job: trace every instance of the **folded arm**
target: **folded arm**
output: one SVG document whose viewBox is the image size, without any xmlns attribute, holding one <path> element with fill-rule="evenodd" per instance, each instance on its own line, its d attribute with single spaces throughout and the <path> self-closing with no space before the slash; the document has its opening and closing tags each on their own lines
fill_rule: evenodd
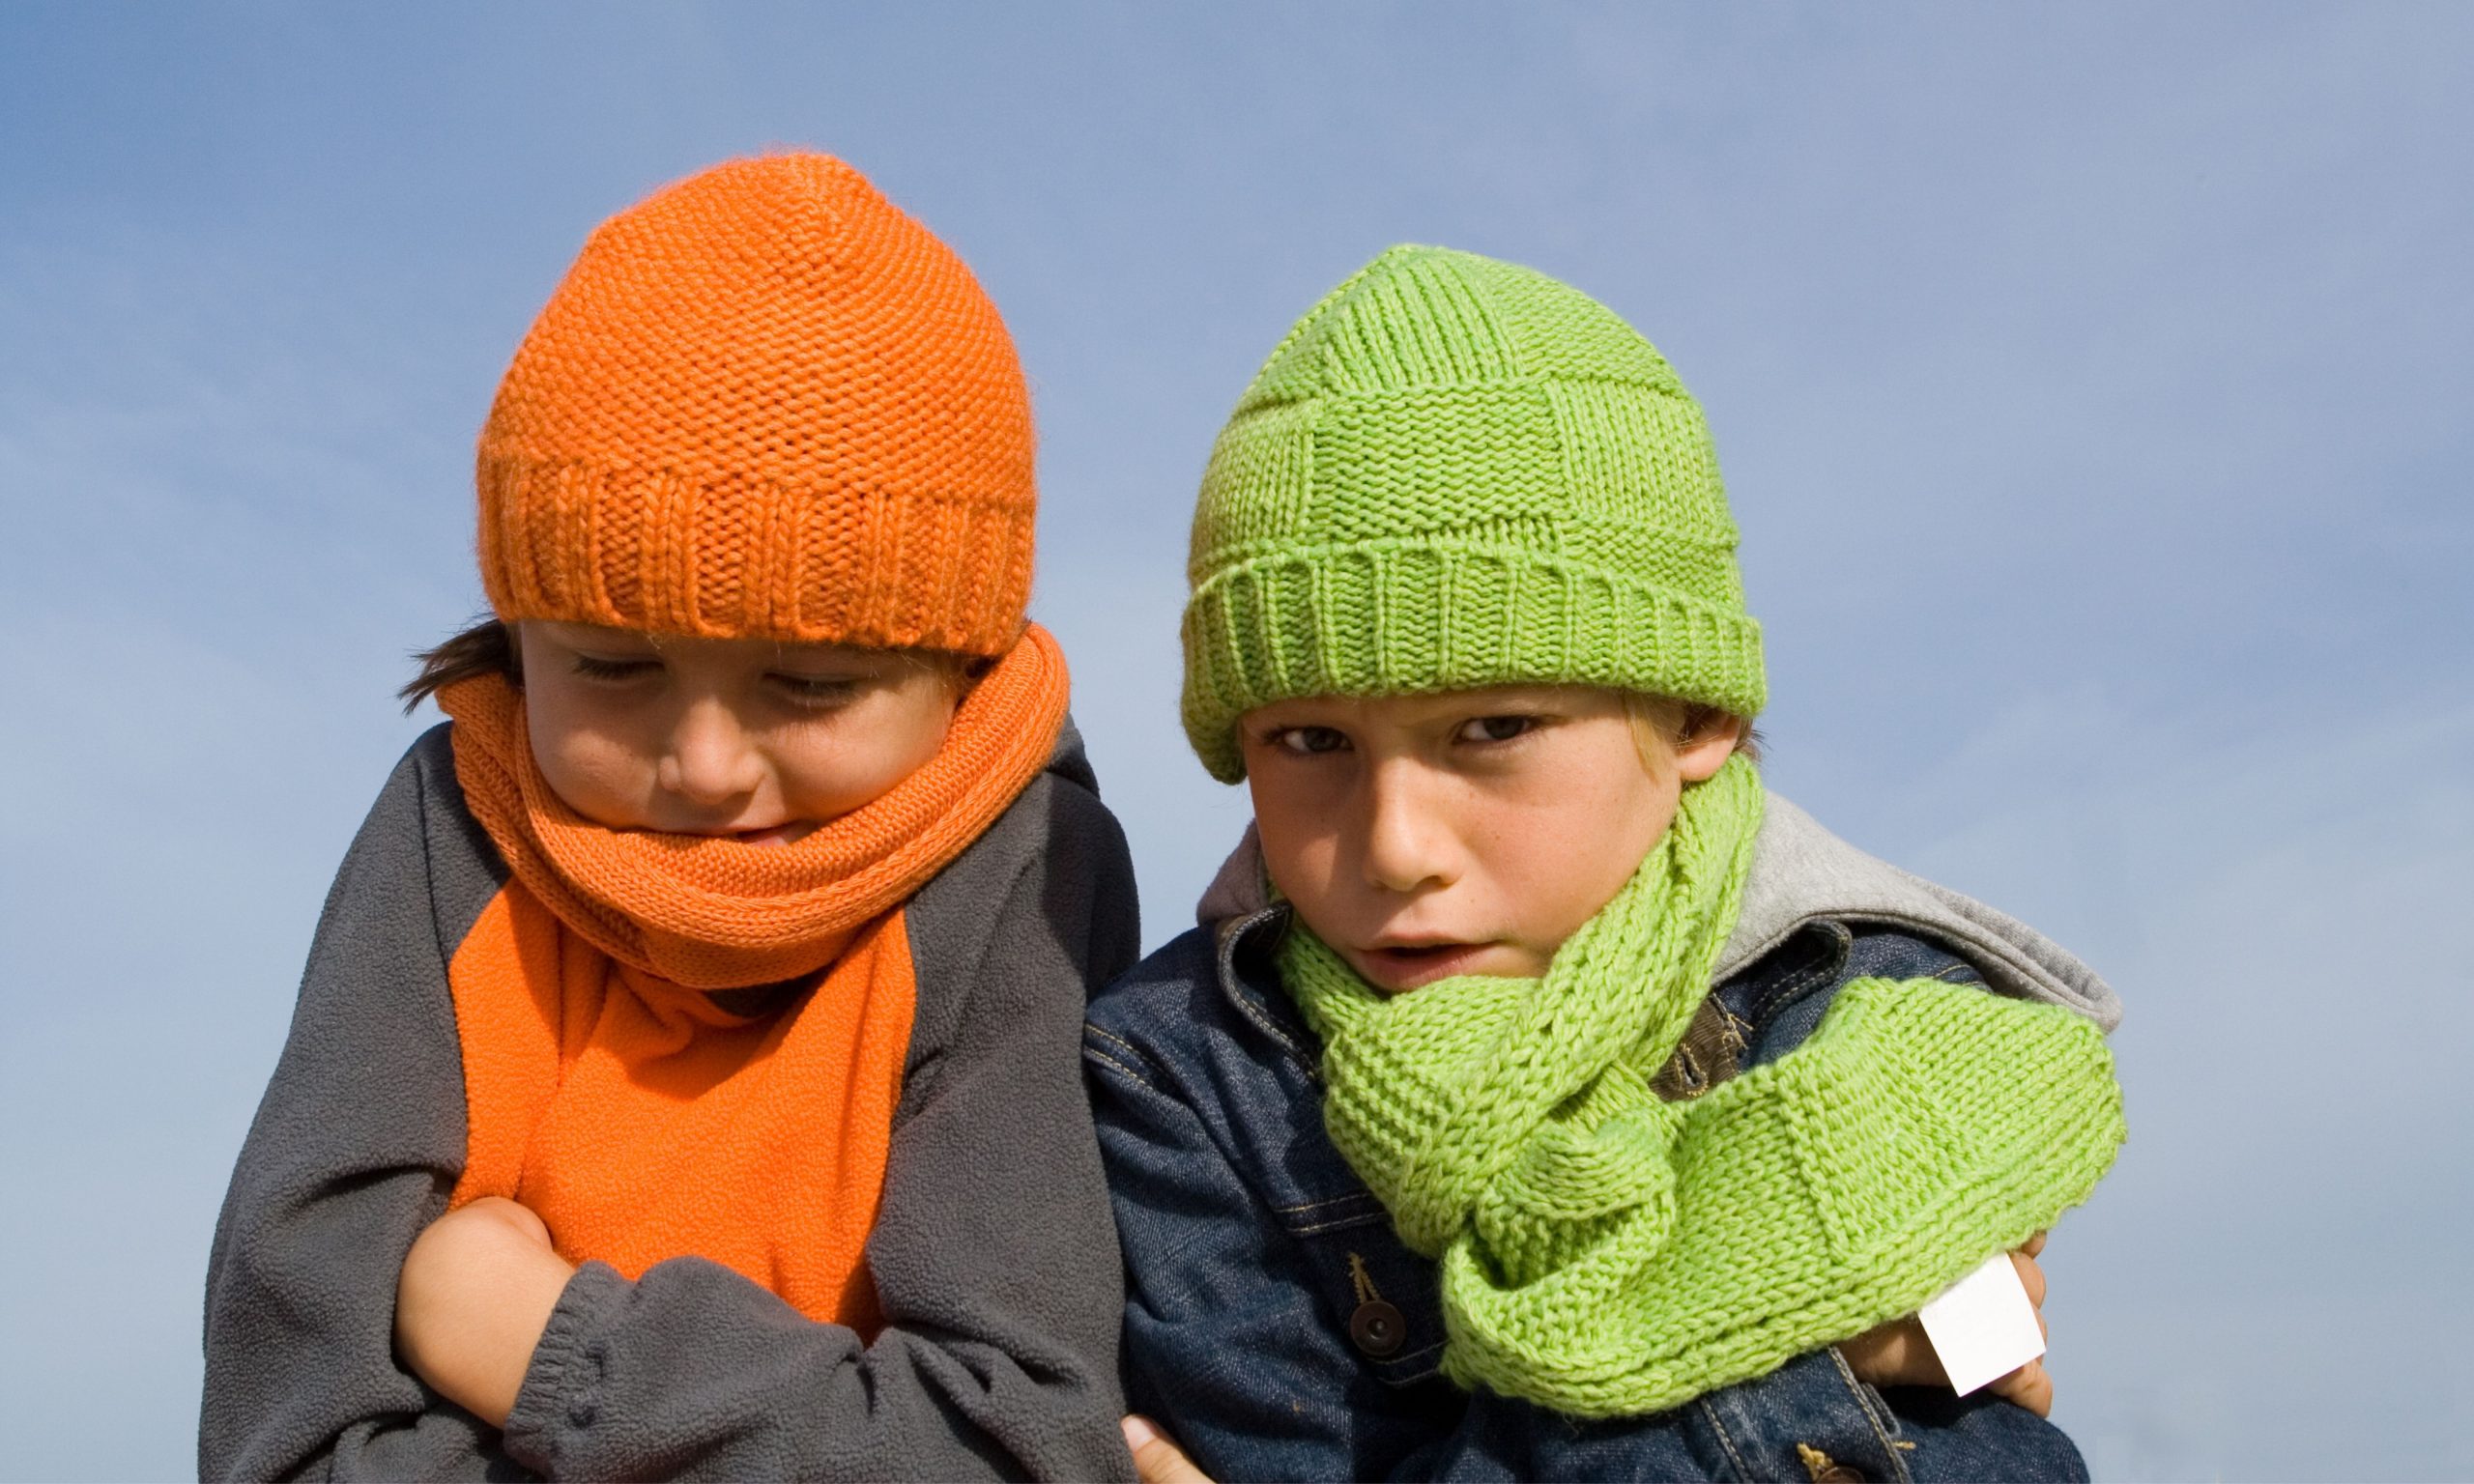
<svg viewBox="0 0 2474 1484">
<path fill-rule="evenodd" d="M 696 1257 L 660 1262 L 634 1281 L 589 1262 L 566 1282 L 532 1353 L 505 1427 L 513 1456 L 553 1477 L 733 1476 L 1131 1479 L 1116 1365 L 1121 1270 L 1077 1052 L 1087 985 L 1120 971 L 1136 950 L 1131 870 L 1115 824 L 1087 791 L 1046 778 L 1001 822 L 905 909 L 921 992 L 877 1226 L 867 1249 L 884 1327 L 870 1340 L 842 1326 L 812 1321 L 734 1271 Z"/>
</svg>

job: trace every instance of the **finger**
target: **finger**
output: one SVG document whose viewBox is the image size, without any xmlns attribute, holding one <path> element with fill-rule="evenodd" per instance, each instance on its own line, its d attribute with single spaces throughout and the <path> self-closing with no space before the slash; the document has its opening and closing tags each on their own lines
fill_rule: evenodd
<svg viewBox="0 0 2474 1484">
<path fill-rule="evenodd" d="M 2017 1250 L 2029 1258 L 2038 1257 L 2046 1244 L 2047 1233 L 2041 1231 L 2034 1234 Z"/>
<path fill-rule="evenodd" d="M 1947 1384 L 1938 1356 L 1923 1335 L 1919 1323 L 1913 1316 L 1879 1327 L 1852 1340 L 1841 1342 L 1837 1348 L 1858 1379 L 1877 1385 L 1942 1384 Z"/>
<path fill-rule="evenodd" d="M 1990 1384 L 1987 1388 L 1993 1394 L 2021 1407 L 2033 1411 L 2031 1404 L 2035 1363 L 2030 1361 L 2029 1365 L 2009 1373 Z"/>
<path fill-rule="evenodd" d="M 1997 1394 L 2040 1417 L 2049 1416 L 2053 1395 L 2053 1385 L 2049 1373 L 2040 1361 L 2032 1361 L 1993 1384 L 1991 1389 Z"/>
<path fill-rule="evenodd" d="M 1140 1484 L 1212 1484 L 1207 1476 L 1197 1468 L 1147 1418 L 1135 1414 L 1122 1418 L 1122 1431 L 1133 1455 Z"/>
<path fill-rule="evenodd" d="M 2039 1265 L 2032 1258 L 2014 1251 L 2010 1256 L 2020 1280 L 2032 1305 L 2040 1309 L 2046 1297 L 2047 1285 Z"/>
</svg>

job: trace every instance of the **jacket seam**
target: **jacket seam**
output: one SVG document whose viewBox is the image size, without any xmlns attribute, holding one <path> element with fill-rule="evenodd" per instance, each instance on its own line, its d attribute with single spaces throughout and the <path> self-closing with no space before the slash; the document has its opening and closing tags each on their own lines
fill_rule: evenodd
<svg viewBox="0 0 2474 1484">
<path fill-rule="evenodd" d="M 1360 1190 L 1341 1195 L 1284 1205 L 1274 1205 L 1270 1209 L 1284 1214 L 1301 1213 L 1342 1203 L 1372 1201 L 1376 1199 L 1370 1191 Z"/>
<path fill-rule="evenodd" d="M 1372 1224 L 1384 1220 L 1384 1213 L 1366 1213 L 1307 1225 L 1288 1226 L 1292 1235 L 1300 1237 L 1320 1235 L 1329 1232 Z"/>
<path fill-rule="evenodd" d="M 1236 955 L 1244 940 L 1283 908 L 1274 907 L 1261 910 L 1214 947 L 1215 978 L 1224 995 L 1236 1005 L 1242 1015 L 1280 1043 L 1314 1080 L 1320 1081 L 1318 1062 L 1257 1003 L 1236 967 Z"/>
<path fill-rule="evenodd" d="M 1124 1070 L 1136 1081 L 1155 1092 L 1160 1090 L 1153 1079 L 1165 1082 L 1165 1069 L 1159 1062 L 1135 1044 L 1108 1031 L 1086 1019 L 1083 1025 L 1086 1054 L 1108 1062 Z M 1125 1054 L 1125 1058 L 1140 1063 L 1151 1069 L 1151 1074 L 1146 1076 L 1113 1056 L 1090 1046 L 1089 1042 L 1095 1039 L 1104 1042 Z"/>
<path fill-rule="evenodd" d="M 1138 1071 L 1106 1052 L 1090 1046 L 1086 1042 L 1083 1050 L 1084 1059 L 1111 1069 L 1145 1091 L 1156 1096 L 1166 1096 Z"/>
<path fill-rule="evenodd" d="M 1704 1396 L 1695 1401 L 1735 1469 L 1740 1479 L 1750 1481 L 1757 1477 L 1738 1447 L 1716 1408 Z"/>
<path fill-rule="evenodd" d="M 1240 1011 L 1253 1023 L 1276 1040 L 1316 1080 L 1321 1080 L 1317 1062 L 1306 1052 L 1302 1045 L 1253 1002 L 1250 993 L 1241 985 L 1236 990 Z M 1232 964 L 1228 972 L 1233 976 L 1234 970 Z"/>
<path fill-rule="evenodd" d="M 473 1119 L 471 1070 L 465 1064 L 461 1011 L 456 1002 L 452 964 L 455 951 L 446 943 L 440 923 L 437 870 L 434 857 L 431 809 L 432 789 L 427 767 L 417 764 L 412 769 L 415 786 L 416 826 L 419 833 L 419 854 L 431 941 L 436 954 L 445 1031 L 450 1044 L 455 1071 L 453 1087 L 462 1137 L 447 1189 L 434 1193 L 436 1208 L 424 1223 L 442 1210 L 470 1168 Z M 480 913 L 486 914 L 493 899 L 506 889 L 503 880 L 484 902 Z M 452 734 L 449 730 L 447 766 L 452 767 Z"/>
<path fill-rule="evenodd" d="M 1884 1458 L 1900 1484 L 1906 1484 L 1909 1473 L 1867 1393 L 1870 1388 L 1856 1377 L 1837 1347 L 1833 1344 L 1827 1351 L 1880 1446 Z"/>
<path fill-rule="evenodd" d="M 1852 939 L 1842 926 L 1825 919 L 1815 922 L 1831 930 L 1834 952 L 1808 969 L 1770 986 L 1757 997 L 1753 1021 L 1757 1035 L 1765 1035 L 1783 1009 L 1809 994 L 1814 987 L 1837 980 L 1845 967 Z"/>
</svg>

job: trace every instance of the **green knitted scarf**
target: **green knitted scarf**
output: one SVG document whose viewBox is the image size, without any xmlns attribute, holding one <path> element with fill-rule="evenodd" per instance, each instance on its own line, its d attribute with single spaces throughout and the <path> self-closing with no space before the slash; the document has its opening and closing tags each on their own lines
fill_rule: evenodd
<svg viewBox="0 0 2474 1484">
<path fill-rule="evenodd" d="M 2099 1030 L 2071 1012 L 1934 980 L 1849 984 L 1804 1045 L 1686 1102 L 1663 1102 L 1650 1087 L 1710 988 L 1712 968 L 1735 923 L 1764 802 L 1757 770 L 1742 756 L 1684 792 L 1675 821 L 1622 892 L 1566 943 L 1540 980 L 1462 977 L 1386 996 L 1300 924 L 1279 951 L 1284 984 L 1325 1042 L 1326 1125 L 1334 1143 L 1385 1204 L 1406 1244 L 1440 1262 L 1448 1375 L 1570 1414 L 1600 1416 L 1659 1412 L 1912 1311 L 1990 1254 L 2017 1245 L 2092 1191 L 2124 1137 L 2118 1091 Z"/>
</svg>

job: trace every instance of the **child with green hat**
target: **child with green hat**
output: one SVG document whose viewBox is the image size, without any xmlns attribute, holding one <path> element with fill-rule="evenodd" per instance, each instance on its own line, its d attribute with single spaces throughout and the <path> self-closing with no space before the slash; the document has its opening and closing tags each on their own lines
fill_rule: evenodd
<svg viewBox="0 0 2474 1484">
<path fill-rule="evenodd" d="M 1250 784 L 1256 823 L 1201 905 L 1201 922 L 1095 1000 L 1084 1042 L 1126 1259 L 1129 1395 L 1214 1477 L 2084 1477 L 2038 1367 L 1956 1397 L 1907 1315 L 1993 1256 L 2023 1248 L 2102 1178 L 2123 1133 L 2104 1036 L 2119 1005 L 2095 974 L 2026 926 L 1856 851 L 1762 785 L 1748 742 L 1766 695 L 1759 625 L 1744 612 L 1732 523 L 1702 414 L 1660 354 L 1606 307 L 1533 271 L 1460 252 L 1399 246 L 1339 285 L 1281 340 L 1217 442 L 1195 514 L 1184 631 L 1186 731 L 1215 778 Z M 1137 1456 L 1156 1470 L 1176 1456 L 1136 1421 Z"/>
</svg>

